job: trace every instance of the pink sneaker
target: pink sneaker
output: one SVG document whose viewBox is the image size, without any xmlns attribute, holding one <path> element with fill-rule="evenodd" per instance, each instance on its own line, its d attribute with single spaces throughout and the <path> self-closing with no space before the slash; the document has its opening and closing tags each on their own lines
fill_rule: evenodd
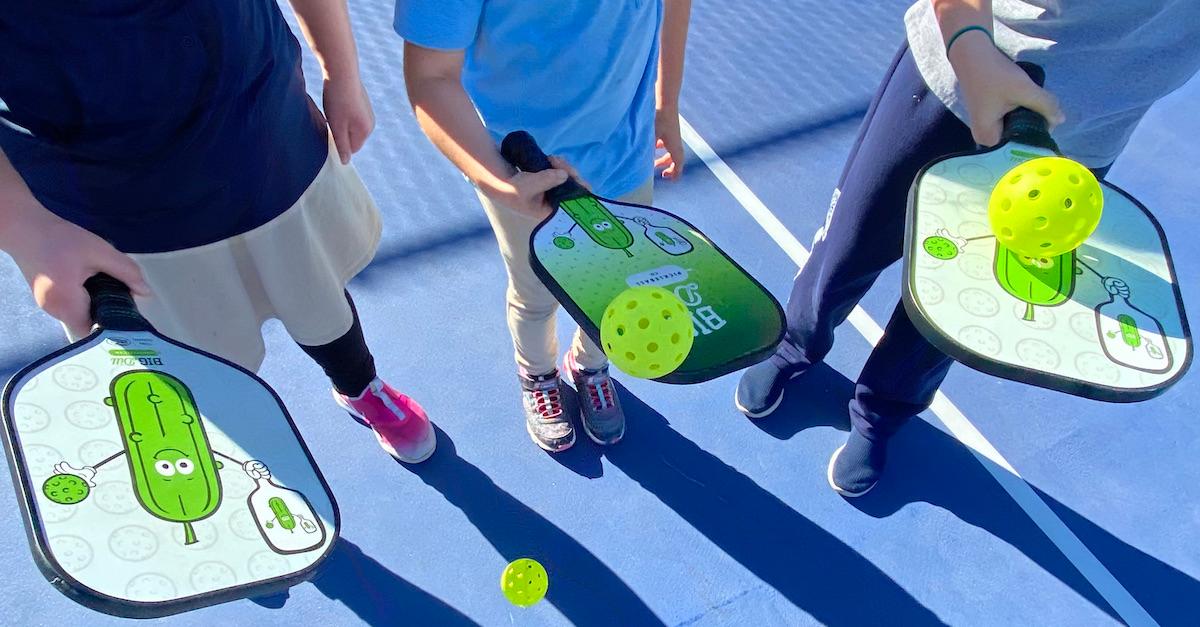
<svg viewBox="0 0 1200 627">
<path fill-rule="evenodd" d="M 353 417 L 373 430 L 381 447 L 397 460 L 413 464 L 423 462 L 433 454 L 436 444 L 436 437 L 432 425 L 424 411 L 417 402 L 376 378 L 368 386 L 360 396 L 352 398 L 333 390 L 334 400 Z"/>
</svg>

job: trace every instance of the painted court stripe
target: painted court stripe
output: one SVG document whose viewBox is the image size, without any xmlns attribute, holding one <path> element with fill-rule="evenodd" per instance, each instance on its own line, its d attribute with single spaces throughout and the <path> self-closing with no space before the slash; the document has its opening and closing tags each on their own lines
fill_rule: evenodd
<svg viewBox="0 0 1200 627">
<path fill-rule="evenodd" d="M 1062 553 L 1094 587 L 1127 624 L 1135 626 L 1158 624 L 1084 544 L 1049 507 L 1001 454 L 943 393 L 938 392 L 930 409 L 959 441 L 970 449 L 994 478 Z M 786 254 L 800 267 L 807 261 L 810 253 L 744 182 L 715 152 L 687 121 L 680 117 L 683 139 L 725 187 Z M 883 329 L 860 307 L 856 307 L 847 319 L 873 346 L 882 338 Z"/>
</svg>

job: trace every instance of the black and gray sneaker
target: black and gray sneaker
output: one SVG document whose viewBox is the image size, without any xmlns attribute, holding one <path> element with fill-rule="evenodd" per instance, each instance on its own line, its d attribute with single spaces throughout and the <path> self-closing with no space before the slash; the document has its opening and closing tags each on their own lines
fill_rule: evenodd
<svg viewBox="0 0 1200 627">
<path fill-rule="evenodd" d="M 519 375 L 522 388 L 522 396 L 527 430 L 534 442 L 543 449 L 549 452 L 559 452 L 569 449 L 575 442 L 575 433 L 571 422 L 563 408 L 561 382 L 556 371 L 549 374 L 531 377 L 523 374 Z"/>
<path fill-rule="evenodd" d="M 564 367 L 576 389 L 579 400 L 580 410 L 584 431 L 592 441 L 600 445 L 612 445 L 618 443 L 624 435 L 625 427 L 625 417 L 607 366 L 598 370 L 581 369 L 569 352 L 564 359 Z"/>
</svg>

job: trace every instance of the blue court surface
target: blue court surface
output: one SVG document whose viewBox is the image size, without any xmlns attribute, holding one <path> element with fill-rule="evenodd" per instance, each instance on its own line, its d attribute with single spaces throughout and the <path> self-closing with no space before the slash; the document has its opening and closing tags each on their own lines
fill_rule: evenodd
<svg viewBox="0 0 1200 627">
<path fill-rule="evenodd" d="M 827 488 L 826 461 L 845 436 L 851 384 L 899 295 L 899 271 L 887 272 L 842 330 L 828 364 L 793 385 L 781 410 L 763 422 L 749 422 L 732 405 L 736 375 L 685 388 L 620 377 L 630 425 L 624 442 L 605 451 L 583 438 L 571 451 L 552 457 L 531 444 L 524 429 L 503 308 L 505 274 L 488 224 L 470 188 L 420 133 L 409 111 L 401 73 L 401 42 L 391 31 L 390 0 L 354 0 L 351 9 L 379 129 L 354 161 L 386 215 L 385 240 L 374 264 L 351 284 L 384 376 L 423 402 L 440 429 L 438 453 L 413 469 L 395 463 L 332 403 L 322 374 L 274 323 L 266 327 L 270 354 L 262 373 L 285 400 L 339 501 L 343 523 L 341 543 L 316 578 L 282 597 L 231 603 L 162 620 L 164 625 L 355 625 L 433 624 L 534 625 L 1009 625 L 1200 624 L 1200 387 L 1195 373 L 1157 399 L 1134 405 L 1107 405 L 1006 382 L 955 366 L 935 407 L 896 436 L 886 479 L 868 497 L 848 502 Z M 656 204 L 688 218 L 784 300 L 812 233 L 823 220 L 834 183 L 873 91 L 903 35 L 901 17 L 908 1 L 696 0 L 682 107 L 692 154 L 683 181 L 657 185 Z M 1153 109 L 1109 177 L 1154 211 L 1168 233 L 1188 310 L 1200 313 L 1195 169 L 1200 163 L 1199 79 Z M 0 562 L 6 566 L 0 623 L 11 625 L 91 625 L 124 622 L 81 608 L 49 586 L 33 565 L 12 490 L 0 488 Z M 7 322 L 0 363 L 4 377 L 62 340 L 57 324 L 35 309 L 15 266 L 0 266 L 1 313 Z M 511 606 L 500 593 L 498 577 L 507 562 L 533 556 L 550 571 L 550 596 L 529 610 Z M 310 56 L 306 70 L 319 97 L 319 71 Z M 574 325 L 561 316 L 563 346 Z"/>
</svg>

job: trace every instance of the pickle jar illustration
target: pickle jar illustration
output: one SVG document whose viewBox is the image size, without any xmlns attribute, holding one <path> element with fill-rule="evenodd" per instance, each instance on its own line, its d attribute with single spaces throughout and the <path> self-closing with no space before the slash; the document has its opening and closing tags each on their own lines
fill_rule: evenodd
<svg viewBox="0 0 1200 627">
<path fill-rule="evenodd" d="M 647 219 L 639 217 L 633 220 L 643 228 L 645 237 L 665 252 L 675 256 L 686 254 L 693 249 L 692 244 L 682 235 L 668 227 L 653 225 Z"/>
<path fill-rule="evenodd" d="M 279 485 L 273 480 L 269 469 L 260 461 L 252 460 L 245 463 L 243 469 L 258 484 L 247 498 L 248 506 L 261 534 L 271 549 L 279 554 L 290 554 L 308 551 L 321 546 L 325 539 L 324 525 L 315 513 L 306 497 L 299 492 Z"/>
<path fill-rule="evenodd" d="M 137 500 L 146 511 L 161 519 L 184 524 L 185 545 L 197 542 L 192 524 L 209 516 L 217 509 L 221 499 L 221 487 L 217 472 L 217 465 L 210 447 L 191 391 L 177 378 L 159 371 L 141 370 L 122 373 L 111 382 L 111 396 L 104 401 L 115 410 Z"/>
<path fill-rule="evenodd" d="M 1138 308 L 1130 302 L 1131 291 L 1127 283 L 1119 278 L 1109 277 L 1104 280 L 1104 286 L 1109 295 L 1109 300 L 1096 307 L 1097 328 L 1104 351 L 1111 360 L 1134 369 L 1155 373 L 1167 372 L 1171 367 L 1172 359 L 1161 324 L 1157 319 Z"/>
<path fill-rule="evenodd" d="M 630 257 L 634 256 L 628 249 L 633 245 L 633 236 L 617 216 L 611 213 L 601 202 L 590 196 L 585 196 L 563 202 L 560 206 L 588 235 L 597 245 L 613 250 L 620 250 Z"/>
</svg>

